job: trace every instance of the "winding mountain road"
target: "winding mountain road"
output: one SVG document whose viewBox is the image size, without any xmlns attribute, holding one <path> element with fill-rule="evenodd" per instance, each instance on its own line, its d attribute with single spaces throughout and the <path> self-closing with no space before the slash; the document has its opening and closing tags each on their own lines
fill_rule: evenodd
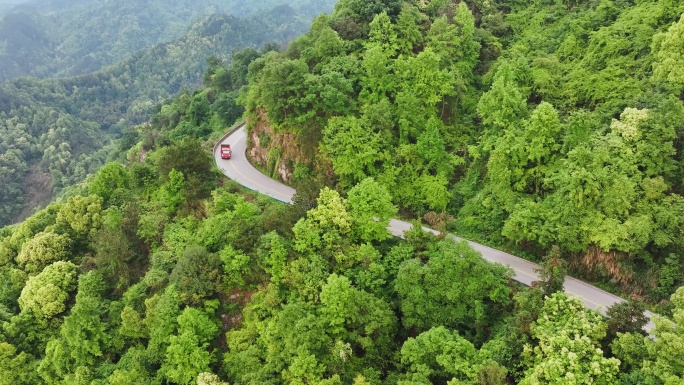
<svg viewBox="0 0 684 385">
<path fill-rule="evenodd" d="M 281 202 L 290 203 L 296 191 L 292 188 L 276 181 L 263 174 L 249 163 L 246 156 L 247 142 L 247 134 L 243 123 L 220 140 L 214 148 L 214 156 L 217 166 L 223 174 L 250 189 L 269 196 Z M 539 278 L 536 271 L 540 266 L 526 260 L 472 241 L 467 241 L 472 248 L 481 253 L 486 260 L 508 266 L 514 271 L 514 280 L 529 286 Z M 577 297 L 589 308 L 604 313 L 606 308 L 616 303 L 624 302 L 624 299 L 572 277 L 565 277 L 564 290 L 571 296 Z M 404 232 L 412 228 L 413 224 L 393 218 L 388 225 L 388 231 L 395 236 L 403 236 Z M 232 159 L 228 160 L 221 159 L 219 148 L 221 144 L 230 144 L 232 149 Z M 649 333 L 654 326 L 651 320 L 644 328 Z M 424 227 L 423 230 L 437 233 L 437 231 Z M 653 314 L 647 310 L 646 314 L 650 320 Z M 462 238 L 450 235 L 455 240 L 462 240 Z"/>
</svg>

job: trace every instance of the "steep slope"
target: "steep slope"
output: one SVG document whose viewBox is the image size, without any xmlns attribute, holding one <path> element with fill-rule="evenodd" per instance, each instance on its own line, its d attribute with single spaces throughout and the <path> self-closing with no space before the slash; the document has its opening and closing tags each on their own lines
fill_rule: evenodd
<svg viewBox="0 0 684 385">
<path fill-rule="evenodd" d="M 269 42 L 283 42 L 291 39 L 307 27 L 306 19 L 289 8 L 282 7 L 243 19 L 223 14 L 211 14 L 201 18 L 179 39 L 142 50 L 114 65 L 93 73 L 76 77 L 56 79 L 23 78 L 0 84 L 0 128 L 4 134 L 0 136 L 0 171 L 1 201 L 0 225 L 11 223 L 18 217 L 29 215 L 35 206 L 34 193 L 40 193 L 44 199 L 81 179 L 101 166 L 107 155 L 103 147 L 112 137 L 121 135 L 123 130 L 146 121 L 155 106 L 184 87 L 199 87 L 209 57 L 214 56 L 220 61 L 230 61 L 234 51 L 247 47 L 260 47 Z M 41 183 L 39 189 L 31 189 L 30 180 L 45 180 L 47 172 L 50 183 Z"/>
</svg>

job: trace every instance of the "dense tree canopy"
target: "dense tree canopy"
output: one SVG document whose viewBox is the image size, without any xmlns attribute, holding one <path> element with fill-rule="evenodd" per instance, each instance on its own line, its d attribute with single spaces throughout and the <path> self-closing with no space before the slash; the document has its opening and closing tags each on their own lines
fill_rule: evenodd
<svg viewBox="0 0 684 385">
<path fill-rule="evenodd" d="M 24 222 L 0 230 L 0 383 L 25 384 L 380 385 L 455 384 L 679 384 L 683 377 L 684 296 L 681 251 L 684 244 L 681 150 L 683 107 L 675 77 L 681 4 L 665 0 L 581 2 L 453 1 L 406 2 L 345 0 L 282 51 L 248 49 L 235 53 L 229 65 L 219 56 L 208 60 L 201 90 L 183 92 L 158 108 L 150 121 L 126 133 L 117 145 L 118 157 Z M 243 113 L 246 109 L 255 153 L 264 152 L 283 169 L 290 167 L 301 194 L 292 208 L 245 190 L 216 173 L 210 153 L 213 141 Z M 52 167 L 56 174 L 80 148 L 98 140 L 96 125 L 80 124 L 57 110 L 33 116 L 36 126 L 6 113 L 0 123 L 24 128 L 7 130 L 12 146 L 1 144 L 0 171 L 10 176 L 30 168 L 17 151 L 58 160 Z M 523 251 L 532 258 L 545 256 L 541 282 L 524 288 L 512 280 L 509 268 L 487 262 L 466 243 L 414 229 L 398 239 L 386 233 L 387 220 L 398 214 L 423 218 L 442 231 L 452 230 Z M 643 333 L 642 307 L 629 302 L 606 311 L 607 319 L 562 292 L 563 275 L 570 270 L 647 301 L 658 311 L 651 337 Z M 22 133 L 47 128 L 45 153 Z M 197 36 L 226 23 L 204 24 Z"/>
<path fill-rule="evenodd" d="M 332 182 L 342 191 L 347 191 L 369 176 L 392 193 L 394 203 L 411 215 L 422 216 L 431 212 L 455 218 L 450 228 L 463 235 L 542 256 L 556 245 L 573 270 L 588 279 L 609 280 L 619 289 L 655 302 L 665 299 L 683 280 L 681 267 L 673 286 L 665 271 L 668 259 L 682 265 L 680 222 L 665 212 L 679 212 L 683 189 L 681 160 L 684 111 L 681 95 L 682 5 L 669 0 L 535 3 L 507 1 L 434 1 L 426 2 L 369 2 L 341 1 L 331 15 L 317 18 L 309 33 L 295 40 L 286 52 L 269 54 L 251 73 L 250 90 L 244 101 L 255 136 L 272 136 L 262 152 L 277 155 L 278 161 L 254 158 L 268 168 L 275 164 L 310 170 L 318 179 Z M 356 101 L 341 108 L 323 105 L 312 108 L 311 100 L 319 92 L 303 78 L 336 76 L 337 84 L 351 84 L 336 99 Z M 317 144 L 318 157 L 305 157 L 279 137 L 293 135 Z M 266 126 L 278 127 L 273 133 L 263 131 Z M 315 54 L 325 48 L 326 55 Z"/>
</svg>

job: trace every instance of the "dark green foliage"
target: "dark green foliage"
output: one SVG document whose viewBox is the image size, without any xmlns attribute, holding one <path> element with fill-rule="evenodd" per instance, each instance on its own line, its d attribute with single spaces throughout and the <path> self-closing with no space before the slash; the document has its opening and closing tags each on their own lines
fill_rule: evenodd
<svg viewBox="0 0 684 385">
<path fill-rule="evenodd" d="M 564 289 L 564 283 L 567 272 L 567 262 L 561 257 L 560 250 L 557 246 L 553 246 L 549 255 L 545 256 L 543 261 L 540 263 L 541 267 L 538 271 L 540 280 L 533 283 L 533 286 L 541 290 L 544 296 L 549 296 L 557 292 L 562 292 Z"/>
<path fill-rule="evenodd" d="M 3 69 L 0 79 L 5 80 L 28 75 L 39 77 L 65 77 L 90 73 L 113 64 L 129 55 L 147 47 L 179 38 L 186 32 L 188 21 L 199 18 L 213 5 L 213 12 L 226 12 L 242 18 L 259 18 L 263 25 L 278 21 L 274 16 L 264 11 L 279 7 L 278 11 L 310 19 L 318 13 L 332 9 L 333 2 L 327 0 L 314 4 L 302 1 L 265 1 L 258 5 L 238 0 L 229 0 L 216 5 L 208 1 L 186 2 L 182 1 L 164 2 L 153 1 L 144 3 L 107 1 L 91 3 L 81 1 L 70 4 L 60 2 L 42 5 L 40 9 L 26 8 L 4 15 L 0 30 L 0 37 L 7 45 L 1 57 L 0 65 Z M 212 22 L 202 26 L 199 32 L 204 38 L 221 32 L 222 23 Z M 306 28 L 304 21 L 299 21 L 296 27 L 292 26 L 280 32 L 287 35 Z"/>
<path fill-rule="evenodd" d="M 417 258 L 403 262 L 400 267 L 395 286 L 401 300 L 402 321 L 405 328 L 414 328 L 419 331 L 424 331 L 436 326 L 443 326 L 461 331 L 467 336 L 485 339 L 487 330 L 493 326 L 496 319 L 496 314 L 500 314 L 511 301 L 508 283 L 509 272 L 506 268 L 488 263 L 464 243 L 455 243 L 449 239 L 430 245 L 422 255 L 423 260 Z M 452 277 L 460 277 L 457 281 Z"/>
<path fill-rule="evenodd" d="M 627 301 L 613 305 L 606 311 L 607 335 L 610 340 L 614 339 L 620 333 L 645 333 L 642 329 L 648 320 L 644 314 L 645 307 L 643 304 L 633 301 Z"/>
<path fill-rule="evenodd" d="M 203 247 L 195 246 L 191 246 L 184 250 L 179 258 L 176 266 L 173 270 L 169 278 L 170 282 L 175 285 L 178 290 L 179 296 L 184 303 L 190 305 L 197 305 L 202 303 L 204 299 L 213 296 L 216 291 L 220 288 L 221 278 L 221 262 L 217 255 L 206 251 Z"/>
</svg>

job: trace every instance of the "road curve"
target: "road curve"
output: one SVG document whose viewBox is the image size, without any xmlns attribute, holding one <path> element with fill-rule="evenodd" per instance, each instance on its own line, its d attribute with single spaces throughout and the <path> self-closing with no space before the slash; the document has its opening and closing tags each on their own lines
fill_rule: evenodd
<svg viewBox="0 0 684 385">
<path fill-rule="evenodd" d="M 221 139 L 214 148 L 214 157 L 217 166 L 222 173 L 231 179 L 250 189 L 269 196 L 279 201 L 286 203 L 291 203 L 295 190 L 266 176 L 258 170 L 247 160 L 246 153 L 247 144 L 246 137 L 245 123 L 242 124 Z M 232 159 L 228 160 L 222 159 L 219 150 L 221 144 L 230 144 L 232 151 Z"/>
<path fill-rule="evenodd" d="M 247 136 L 244 122 L 219 141 L 214 148 L 214 157 L 217 165 L 223 174 L 250 189 L 269 196 L 282 202 L 291 203 L 296 190 L 266 176 L 250 164 L 246 156 Z M 528 286 L 540 278 L 536 271 L 540 266 L 511 254 L 471 241 L 467 241 L 472 248 L 481 253 L 486 260 L 508 266 L 513 270 L 515 280 Z M 565 277 L 564 290 L 571 296 L 577 297 L 589 308 L 605 314 L 605 309 L 625 300 L 573 277 Z M 412 228 L 411 223 L 392 218 L 388 226 L 388 231 L 395 236 L 403 236 L 404 232 Z M 228 160 L 221 159 L 219 149 L 221 144 L 230 144 L 232 149 L 232 159 Z M 651 320 L 644 328 L 649 333 L 654 326 Z M 425 231 L 437 233 L 435 230 L 423 227 Z M 457 241 L 464 239 L 451 235 L 449 236 Z M 647 310 L 646 314 L 650 320 L 653 314 Z"/>
</svg>

